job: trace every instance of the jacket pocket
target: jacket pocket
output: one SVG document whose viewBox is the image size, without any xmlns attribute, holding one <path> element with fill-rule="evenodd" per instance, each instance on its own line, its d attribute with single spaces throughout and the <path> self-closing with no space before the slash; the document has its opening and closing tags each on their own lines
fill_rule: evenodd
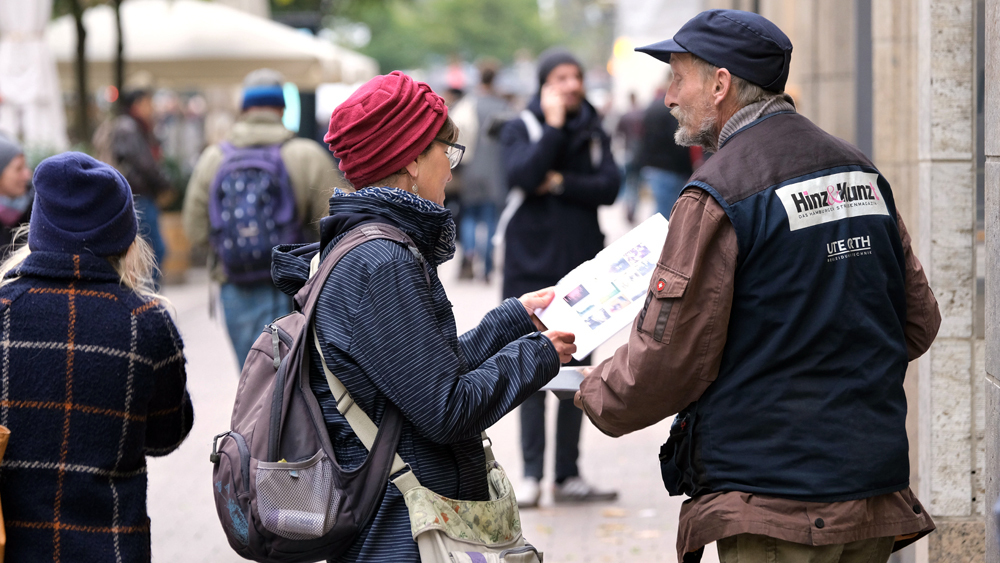
<svg viewBox="0 0 1000 563">
<path fill-rule="evenodd" d="M 666 344 L 670 342 L 672 333 L 677 321 L 678 312 L 674 310 L 677 303 L 684 295 L 689 281 L 688 277 L 666 268 L 662 265 L 658 265 L 651 280 L 651 286 L 643 309 L 639 317 L 638 330 L 650 335 L 657 341 Z"/>
<path fill-rule="evenodd" d="M 703 485 L 703 471 L 694 441 L 694 428 L 696 420 L 697 402 L 678 413 L 672 424 L 668 440 L 661 447 L 659 455 L 661 475 L 665 488 L 671 496 L 683 495 L 694 496 L 710 492 Z"/>
</svg>

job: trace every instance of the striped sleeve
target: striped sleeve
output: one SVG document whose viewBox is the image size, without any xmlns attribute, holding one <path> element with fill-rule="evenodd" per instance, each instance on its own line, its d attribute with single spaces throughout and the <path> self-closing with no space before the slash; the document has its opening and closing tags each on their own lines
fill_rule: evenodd
<svg viewBox="0 0 1000 563">
<path fill-rule="evenodd" d="M 373 271 L 355 316 L 350 355 L 373 383 L 427 439 L 439 443 L 451 443 L 475 437 L 555 376 L 559 368 L 558 356 L 548 338 L 536 332 L 514 340 L 470 371 L 441 330 L 422 271 L 415 261 L 393 261 L 382 265 Z"/>
<path fill-rule="evenodd" d="M 511 298 L 506 300 L 499 306 L 488 313 L 477 327 L 465 333 L 458 339 L 462 352 L 470 366 L 474 368 L 479 366 L 487 359 L 509 343 L 520 337 L 535 331 L 535 327 L 522 304 L 517 299 Z"/>
</svg>

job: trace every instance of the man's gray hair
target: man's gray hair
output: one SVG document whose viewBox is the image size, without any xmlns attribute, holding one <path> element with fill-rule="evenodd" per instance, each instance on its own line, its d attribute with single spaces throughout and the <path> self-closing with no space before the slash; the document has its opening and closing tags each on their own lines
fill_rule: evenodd
<svg viewBox="0 0 1000 563">
<path fill-rule="evenodd" d="M 269 86 L 282 86 L 285 82 L 282 74 L 278 71 L 266 68 L 262 68 L 253 71 L 246 75 L 243 82 L 243 89 L 254 87 Z"/>
<path fill-rule="evenodd" d="M 766 90 L 758 85 L 741 78 L 730 73 L 732 80 L 732 86 L 736 95 L 736 100 L 740 109 L 754 103 L 768 100 L 777 97 L 782 97 L 784 93 L 778 93 Z M 696 56 L 691 55 L 691 59 L 693 63 L 699 70 L 705 79 L 707 79 L 714 75 L 716 70 L 720 68 Z"/>
</svg>

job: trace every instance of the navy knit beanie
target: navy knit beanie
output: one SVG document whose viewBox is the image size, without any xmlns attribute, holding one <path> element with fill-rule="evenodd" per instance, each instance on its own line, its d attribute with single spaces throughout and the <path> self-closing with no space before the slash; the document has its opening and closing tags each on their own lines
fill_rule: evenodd
<svg viewBox="0 0 1000 563">
<path fill-rule="evenodd" d="M 28 238 L 29 248 L 33 251 L 50 251 L 75 254 L 89 253 L 98 256 L 105 257 L 121 255 L 130 247 L 137 233 L 137 223 L 131 190 L 126 180 L 117 170 L 85 154 L 77 152 L 67 152 L 43 160 L 36 168 L 33 181 L 35 192 Z"/>
</svg>

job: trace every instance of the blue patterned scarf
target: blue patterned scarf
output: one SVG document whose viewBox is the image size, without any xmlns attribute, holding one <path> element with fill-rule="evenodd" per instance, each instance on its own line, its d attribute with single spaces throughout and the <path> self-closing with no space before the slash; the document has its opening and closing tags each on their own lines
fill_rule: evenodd
<svg viewBox="0 0 1000 563">
<path fill-rule="evenodd" d="M 329 210 L 331 216 L 343 213 L 367 213 L 386 217 L 412 238 L 427 261 L 435 267 L 453 258 L 456 250 L 456 226 L 450 210 L 402 189 L 387 187 L 368 187 L 349 194 L 339 189 L 330 197 Z"/>
</svg>

